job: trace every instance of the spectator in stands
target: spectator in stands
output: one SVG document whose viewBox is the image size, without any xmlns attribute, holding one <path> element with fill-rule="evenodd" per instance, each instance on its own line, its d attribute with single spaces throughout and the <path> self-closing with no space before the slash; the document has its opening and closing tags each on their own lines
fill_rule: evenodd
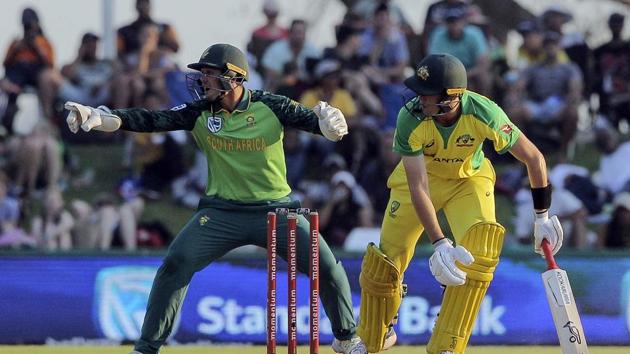
<svg viewBox="0 0 630 354">
<path fill-rule="evenodd" d="M 344 82 L 343 86 L 352 94 L 356 102 L 359 115 L 371 115 L 380 118 L 384 116 L 383 108 L 379 98 L 374 93 L 370 87 L 368 77 L 361 69 L 368 64 L 367 57 L 359 55 L 359 49 L 361 45 L 361 30 L 349 24 L 343 23 L 337 27 L 335 32 L 337 42 L 336 47 L 325 48 L 322 58 L 338 61 L 341 65 L 341 76 Z"/>
<path fill-rule="evenodd" d="M 391 21 L 388 4 L 381 3 L 374 11 L 373 24 L 364 31 L 362 38 L 362 42 L 359 54 L 368 58 L 368 64 L 362 70 L 370 80 L 371 85 L 376 86 L 380 99 L 383 104 L 386 117 L 385 121 L 381 125 L 385 127 L 395 126 L 397 114 L 403 103 L 402 95 L 406 88 L 402 83 L 405 68 L 409 65 L 409 54 L 406 39 L 397 26 Z"/>
<path fill-rule="evenodd" d="M 395 129 L 391 129 L 383 132 L 379 137 L 380 149 L 375 157 L 369 159 L 360 174 L 357 175 L 358 182 L 366 191 L 370 191 L 369 196 L 372 204 L 375 210 L 386 210 L 389 197 L 389 191 L 387 187 L 387 180 L 400 160 L 400 156 L 392 150 Z M 382 221 L 382 214 L 375 212 L 375 224 L 380 225 Z"/>
<path fill-rule="evenodd" d="M 132 157 L 134 166 L 140 178 L 140 183 L 143 189 L 156 196 L 160 194 L 177 178 L 181 176 L 185 173 L 183 146 L 188 139 L 184 131 L 174 131 L 172 132 L 149 133 L 143 134 L 134 134 L 131 138 L 133 142 Z M 156 110 L 167 109 L 158 95 L 152 92 L 146 92 L 142 106 L 143 107 L 150 110 Z"/>
<path fill-rule="evenodd" d="M 339 108 L 347 119 L 349 125 L 352 125 L 356 116 L 357 110 L 354 100 L 349 92 L 341 87 L 341 66 L 339 62 L 329 59 L 324 59 L 317 64 L 314 71 L 315 84 L 313 88 L 306 91 L 300 99 L 300 103 L 307 107 L 315 106 L 320 101 L 328 102 L 335 107 Z"/>
<path fill-rule="evenodd" d="M 375 84 L 385 84 L 393 82 L 399 82 L 405 68 L 408 64 L 409 55 L 406 40 L 396 25 L 392 23 L 390 16 L 388 4 L 381 4 L 374 10 L 373 24 L 365 30 L 362 36 L 362 41 L 359 54 L 367 57 L 370 70 L 368 73 L 373 74 L 370 78 Z"/>
<path fill-rule="evenodd" d="M 618 13 L 614 13 L 609 16 L 608 25 L 611 32 L 611 40 L 594 50 L 594 89 L 599 96 L 600 105 L 599 110 L 613 125 L 618 125 L 621 120 L 630 121 L 630 41 L 622 38 L 625 16 Z"/>
<path fill-rule="evenodd" d="M 51 126 L 50 122 L 44 121 L 40 121 L 34 128 L 32 132 L 24 136 L 16 136 L 9 144 L 10 153 L 15 173 L 14 181 L 19 195 L 27 199 L 33 196 L 34 192 L 42 186 L 46 190 L 57 187 L 60 180 L 63 164 L 59 143 L 55 135 L 55 128 Z M 38 181 L 43 181 L 43 185 L 38 185 Z"/>
<path fill-rule="evenodd" d="M 257 69 L 259 60 L 252 53 L 248 51 L 247 56 L 248 64 L 250 68 L 248 81 L 245 82 L 245 87 L 251 90 L 262 90 L 264 87 L 264 81 L 261 75 Z"/>
<path fill-rule="evenodd" d="M 542 29 L 537 20 L 526 20 L 519 23 L 516 29 L 521 36 L 523 41 L 518 50 L 516 60 L 513 64 L 513 67 L 518 70 L 523 70 L 533 65 L 540 63 L 544 60 L 543 35 Z"/>
<path fill-rule="evenodd" d="M 547 8 L 540 17 L 542 25 L 544 31 L 549 31 L 554 32 L 560 35 L 560 46 L 566 53 L 571 61 L 576 64 L 582 74 L 585 89 L 585 93 L 589 93 L 590 73 L 590 64 L 591 51 L 586 42 L 583 35 L 578 32 L 564 33 L 564 25 L 572 20 L 573 16 L 569 11 L 560 5 L 554 4 Z"/>
<path fill-rule="evenodd" d="M 277 19 L 279 14 L 279 7 L 276 0 L 264 0 L 262 10 L 267 22 L 262 26 L 254 30 L 249 44 L 248 45 L 248 51 L 255 56 L 257 64 L 261 62 L 265 51 L 275 41 L 287 39 L 289 34 L 288 30 L 277 23 Z M 250 66 L 250 68 L 256 68 L 256 66 Z"/>
<path fill-rule="evenodd" d="M 69 211 L 74 219 L 74 226 L 71 232 L 73 248 L 78 249 L 109 249 L 109 245 L 118 222 L 118 213 L 113 203 L 108 202 L 102 197 L 98 197 L 94 207 L 88 203 L 82 200 L 73 200 L 70 204 Z"/>
<path fill-rule="evenodd" d="M 46 116 L 52 118 L 54 114 L 53 106 L 58 98 L 61 102 L 69 101 L 84 102 L 92 106 L 107 105 L 110 100 L 110 83 L 115 71 L 114 63 L 109 60 L 101 59 L 97 56 L 99 37 L 89 32 L 84 34 L 81 40 L 77 56 L 72 62 L 64 66 L 60 72 L 52 70 L 45 71 L 42 76 L 42 87 L 41 102 Z"/>
<path fill-rule="evenodd" d="M 19 227 L 20 213 L 20 205 L 18 200 L 7 193 L 10 181 L 4 172 L 0 170 L 0 248 L 10 247 L 13 248 L 18 248 L 24 246 L 34 248 L 37 244 L 37 240 L 28 234 Z"/>
<path fill-rule="evenodd" d="M 448 10 L 454 9 L 458 9 L 463 13 L 467 13 L 470 0 L 438 0 L 430 5 L 427 10 L 424 23 L 422 37 L 422 53 L 421 57 L 423 57 L 427 54 L 428 43 L 434 29 L 440 25 L 445 24 L 445 15 Z"/>
<path fill-rule="evenodd" d="M 329 245 L 339 247 L 343 246 L 346 237 L 354 227 L 373 227 L 373 210 L 366 192 L 357 184 L 353 175 L 347 171 L 339 171 L 333 175 L 330 181 L 331 187 L 331 193 L 327 201 L 321 209 L 320 214 L 320 225 L 323 234 Z"/>
<path fill-rule="evenodd" d="M 595 130 L 596 134 L 596 146 L 601 154 L 599 168 L 595 175 L 595 180 L 598 186 L 603 188 L 612 195 L 617 195 L 623 192 L 630 192 L 630 164 L 628 164 L 628 158 L 630 155 L 630 141 L 621 143 L 619 133 L 608 124 L 595 123 L 602 125 Z"/>
<path fill-rule="evenodd" d="M 445 53 L 450 54 L 458 58 L 464 65 L 467 71 L 468 77 L 468 85 L 470 89 L 483 94 L 488 94 L 491 82 L 489 50 L 487 41 L 483 33 L 479 27 L 468 24 L 467 13 L 463 11 L 461 7 L 455 7 L 447 10 L 444 15 L 445 25 L 439 25 L 432 33 L 428 45 L 428 54 L 441 53 Z"/>
<path fill-rule="evenodd" d="M 195 154 L 194 162 L 185 175 L 175 180 L 171 186 L 173 199 L 178 203 L 189 208 L 197 208 L 200 198 L 204 195 L 208 177 L 207 175 L 208 171 L 206 158 L 199 150 Z M 285 135 L 285 144 L 287 139 Z M 287 158 L 287 165 L 288 163 L 288 156 Z"/>
<path fill-rule="evenodd" d="M 70 250 L 72 247 L 72 239 L 71 232 L 74 225 L 74 219 L 71 213 L 64 208 L 64 200 L 61 191 L 57 188 L 50 188 L 46 194 L 44 203 L 43 212 L 32 219 L 32 227 L 31 231 L 33 235 L 46 250 Z"/>
<path fill-rule="evenodd" d="M 128 251 L 133 251 L 137 249 L 139 243 L 137 231 L 140 218 L 144 209 L 144 199 L 138 194 L 138 190 L 130 186 L 131 181 L 127 180 L 121 184 L 123 201 L 118 203 L 112 194 L 100 194 L 95 199 L 93 205 L 81 200 L 74 200 L 70 205 L 70 211 L 74 219 L 74 226 L 71 233 L 75 248 L 108 250 L 119 246 Z"/>
<path fill-rule="evenodd" d="M 512 106 L 508 110 L 510 116 L 514 122 L 524 128 L 530 138 L 544 151 L 558 150 L 558 162 L 563 162 L 567 159 L 569 146 L 575 135 L 577 128 L 577 107 L 581 99 L 582 89 L 582 77 L 576 65 L 572 63 L 561 63 L 558 56 L 561 52 L 560 37 L 556 32 L 546 32 L 544 39 L 545 61 L 539 64 L 528 68 L 522 72 L 521 78 L 525 96 L 519 105 Z"/>
<path fill-rule="evenodd" d="M 2 87 L 8 94 L 8 106 L 2 121 L 7 130 L 12 131 L 13 117 L 17 109 L 16 103 L 17 97 L 25 88 L 30 87 L 36 89 L 41 95 L 40 82 L 41 75 L 46 71 L 53 69 L 54 61 L 54 54 L 52 46 L 46 37 L 40 25 L 39 18 L 34 9 L 30 8 L 25 8 L 22 13 L 22 22 L 24 33 L 22 38 L 13 40 L 8 49 L 3 63 L 5 70 L 5 78 Z"/>
<path fill-rule="evenodd" d="M 175 53 L 179 50 L 179 42 L 175 31 L 173 27 L 166 23 L 161 23 L 154 20 L 151 16 L 151 0 L 136 0 L 135 6 L 138 16 L 136 20 L 129 24 L 120 28 L 117 32 L 117 38 L 118 56 L 124 62 L 126 56 L 141 50 L 142 44 L 140 33 L 143 27 L 148 24 L 153 24 L 158 26 L 159 47 L 164 50 Z"/>
<path fill-rule="evenodd" d="M 542 63 L 545 59 L 545 52 L 543 44 L 544 34 L 542 28 L 537 20 L 525 20 L 518 24 L 517 30 L 521 35 L 523 39 L 523 43 L 518 50 L 516 61 L 513 66 L 518 70 L 523 70 L 529 67 Z M 568 57 L 563 49 L 558 52 L 558 62 L 565 63 L 569 61 Z"/>
<path fill-rule="evenodd" d="M 589 207 L 594 206 L 596 201 L 587 207 L 585 203 L 589 198 L 584 194 L 576 195 L 574 186 L 581 184 L 585 186 L 595 186 L 590 184 L 589 171 L 584 167 L 566 164 L 559 164 L 549 171 L 548 175 L 549 183 L 553 185 L 552 202 L 549 212 L 557 215 L 562 225 L 565 237 L 565 243 L 575 248 L 582 249 L 594 246 L 596 242 L 596 236 L 591 232 L 590 236 L 586 225 L 586 219 L 589 214 Z M 531 210 L 533 203 L 529 187 L 523 187 L 516 194 L 514 198 L 516 203 L 515 232 L 518 241 L 524 244 L 529 244 L 531 237 L 535 217 Z M 602 211 L 599 209 L 596 213 Z"/>
<path fill-rule="evenodd" d="M 154 23 L 146 23 L 140 27 L 138 32 L 140 48 L 136 51 L 126 54 L 123 60 L 123 72 L 115 78 L 112 99 L 112 103 L 114 107 L 129 106 L 140 106 L 146 92 L 149 91 L 158 94 L 162 102 L 168 102 L 169 97 L 166 85 L 166 79 L 165 74 L 169 71 L 177 69 L 175 63 L 170 60 L 168 51 L 163 50 L 159 45 L 160 41 L 159 26 Z"/>
<path fill-rule="evenodd" d="M 372 22 L 376 8 L 381 4 L 386 4 L 388 7 L 392 21 L 395 25 L 401 29 L 404 34 L 413 34 L 414 32 L 412 27 L 405 15 L 403 10 L 396 4 L 389 0 L 358 0 L 352 7 L 351 12 L 358 15 L 365 27 L 369 26 Z"/>
<path fill-rule="evenodd" d="M 616 196 L 613 202 L 613 210 L 611 219 L 609 223 L 605 225 L 601 233 L 601 242 L 605 248 L 611 248 L 626 249 L 630 248 L 630 192 L 625 192 Z"/>
<path fill-rule="evenodd" d="M 294 191 L 298 189 L 299 183 L 303 178 L 307 171 L 308 163 L 308 156 L 309 140 L 301 135 L 299 130 L 291 128 L 287 128 L 284 132 L 284 151 L 287 168 L 287 180 L 289 185 Z"/>
<path fill-rule="evenodd" d="M 262 59 L 262 63 L 267 90 L 273 92 L 279 86 L 282 74 L 286 64 L 293 62 L 297 65 L 298 76 L 302 80 L 308 79 L 307 64 L 308 58 L 315 59 L 320 58 L 320 51 L 312 44 L 306 41 L 306 34 L 307 26 L 304 20 L 297 19 L 292 22 L 289 31 L 288 39 L 279 40 L 270 45 L 265 52 Z"/>
</svg>

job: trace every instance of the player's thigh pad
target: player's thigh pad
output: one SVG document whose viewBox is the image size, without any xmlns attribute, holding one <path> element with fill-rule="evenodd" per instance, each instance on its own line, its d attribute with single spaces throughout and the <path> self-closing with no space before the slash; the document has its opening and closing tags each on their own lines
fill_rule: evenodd
<svg viewBox="0 0 630 354">
<path fill-rule="evenodd" d="M 450 286 L 446 289 L 437 321 L 430 341 L 427 346 L 427 352 L 431 354 L 438 354 L 444 351 L 450 351 L 454 353 L 463 353 L 467 345 L 478 312 L 499 260 L 505 231 L 504 227 L 497 223 L 491 222 L 480 222 L 470 227 L 462 239 L 460 244 L 470 251 L 476 260 L 469 266 L 458 264 L 461 269 L 467 273 L 467 279 L 465 284 L 460 286 Z"/>
<path fill-rule="evenodd" d="M 363 261 L 360 276 L 361 292 L 360 321 L 358 331 L 359 336 L 364 340 L 370 353 L 375 353 L 382 350 L 387 329 L 397 312 L 401 303 L 402 295 L 401 273 L 392 260 L 385 255 L 375 244 L 370 243 Z"/>
</svg>

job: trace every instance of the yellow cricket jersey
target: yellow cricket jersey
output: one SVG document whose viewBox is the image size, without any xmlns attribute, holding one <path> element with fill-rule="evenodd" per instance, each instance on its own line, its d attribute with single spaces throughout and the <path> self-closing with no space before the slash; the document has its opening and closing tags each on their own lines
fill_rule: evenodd
<svg viewBox="0 0 630 354">
<path fill-rule="evenodd" d="M 451 179 L 467 178 L 475 175 L 491 177 L 492 168 L 483 168 L 487 163 L 482 148 L 483 142 L 487 139 L 492 141 L 496 152 L 505 153 L 515 144 L 521 132 L 509 119 L 501 108 L 491 100 L 479 94 L 467 90 L 462 96 L 461 109 L 461 115 L 457 122 L 449 127 L 444 127 L 438 124 L 429 116 L 424 116 L 418 108 L 417 97 L 410 101 L 400 111 L 398 115 L 393 149 L 402 155 L 413 156 L 424 155 L 428 174 L 438 178 Z M 394 188 L 408 185 L 403 165 L 401 161 L 390 176 L 388 182 L 388 188 Z"/>
</svg>

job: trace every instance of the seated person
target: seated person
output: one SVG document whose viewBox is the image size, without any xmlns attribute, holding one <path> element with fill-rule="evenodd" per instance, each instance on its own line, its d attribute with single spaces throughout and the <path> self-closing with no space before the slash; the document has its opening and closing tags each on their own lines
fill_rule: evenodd
<svg viewBox="0 0 630 354">
<path fill-rule="evenodd" d="M 7 129 L 11 132 L 13 116 L 17 110 L 16 103 L 17 97 L 25 88 L 30 87 L 37 89 L 39 93 L 40 76 L 47 70 L 52 70 L 54 61 L 54 54 L 52 46 L 45 36 L 39 22 L 38 14 L 32 8 L 25 8 L 22 14 L 22 23 L 24 31 L 23 38 L 13 40 L 8 49 L 4 61 L 5 75 L 5 79 L 2 85 L 3 90 L 9 93 L 9 105 L 2 122 Z"/>
<path fill-rule="evenodd" d="M 57 188 L 51 188 L 47 191 L 42 214 L 33 216 L 31 233 L 46 250 L 70 250 L 72 247 L 72 242 L 71 231 L 74 226 L 74 219 L 71 213 L 64 208 L 64 200 L 60 190 Z"/>
<path fill-rule="evenodd" d="M 354 227 L 373 227 L 373 210 L 367 194 L 363 188 L 358 185 L 353 175 L 347 171 L 340 171 L 333 175 L 330 182 L 332 188 L 330 196 L 320 211 L 320 226 L 323 234 L 330 246 L 342 247 L 347 236 Z"/>
<path fill-rule="evenodd" d="M 82 102 L 95 107 L 109 104 L 110 98 L 110 82 L 114 75 L 114 63 L 108 60 L 97 58 L 99 37 L 92 33 L 85 33 L 81 40 L 77 56 L 73 61 L 62 68 L 61 72 L 53 71 L 47 71 L 42 78 L 42 92 L 41 97 L 43 106 L 47 116 L 52 117 L 54 101 L 58 99 L 63 102 L 67 101 Z"/>
<path fill-rule="evenodd" d="M 508 112 L 515 124 L 521 125 L 535 143 L 544 151 L 558 151 L 558 162 L 565 162 L 568 155 L 568 149 L 575 136 L 577 129 L 577 107 L 580 102 L 582 91 L 582 76 L 576 64 L 559 62 L 560 46 L 560 36 L 554 32 L 545 33 L 544 46 L 546 55 L 544 62 L 530 67 L 523 71 L 520 78 L 523 84 L 525 97 L 521 100 L 520 105 L 514 105 Z M 551 135 L 557 131 L 558 137 Z"/>
</svg>

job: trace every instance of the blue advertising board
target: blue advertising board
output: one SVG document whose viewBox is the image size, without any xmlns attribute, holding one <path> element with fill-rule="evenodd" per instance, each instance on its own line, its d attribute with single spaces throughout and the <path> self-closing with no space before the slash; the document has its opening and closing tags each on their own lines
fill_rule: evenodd
<svg viewBox="0 0 630 354">
<path fill-rule="evenodd" d="M 104 339 L 115 341 L 132 340 L 138 338 L 152 281 L 161 261 L 160 257 L 93 257 L 25 256 L 0 258 L 0 319 L 0 343 L 39 343 L 52 340 L 68 340 L 73 338 Z M 216 262 L 194 276 L 171 339 L 178 342 L 241 342 L 264 343 L 266 339 L 266 279 L 265 258 Z M 529 257 L 523 260 L 503 257 L 481 308 L 471 340 L 472 344 L 557 344 L 556 335 L 541 280 L 544 263 L 539 258 Z M 568 271 L 588 342 L 592 344 L 630 344 L 630 258 L 595 258 L 563 257 L 560 264 Z M 440 306 L 442 291 L 431 275 L 425 258 L 415 258 L 404 276 L 410 290 L 401 307 L 397 330 L 400 343 L 422 344 L 427 342 Z M 308 341 L 308 279 L 302 275 L 298 280 L 298 338 L 302 343 Z M 279 342 L 286 342 L 287 292 L 286 275 L 281 267 L 278 277 L 278 316 Z M 360 297 L 358 281 L 361 259 L 342 259 L 350 280 L 357 314 Z M 323 344 L 332 341 L 332 330 L 325 311 L 321 311 L 320 331 Z"/>
</svg>

